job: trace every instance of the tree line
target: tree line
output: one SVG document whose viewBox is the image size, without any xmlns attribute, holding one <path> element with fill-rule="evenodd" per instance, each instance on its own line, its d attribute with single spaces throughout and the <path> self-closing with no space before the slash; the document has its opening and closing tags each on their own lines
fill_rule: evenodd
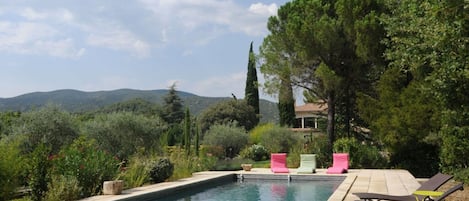
<svg viewBox="0 0 469 201">
<path fill-rule="evenodd" d="M 360 1 L 338 0 L 293 0 L 280 7 L 276 16 L 269 17 L 267 27 L 270 33 L 265 37 L 259 52 L 260 69 L 267 80 L 265 84 L 267 91 L 278 95 L 281 121 L 291 126 L 291 110 L 293 102 L 292 87 L 303 88 L 306 102 L 323 101 L 328 105 L 327 128 L 330 152 L 336 139 L 343 137 L 352 137 L 362 140 L 367 139 L 379 144 L 390 155 L 390 166 L 407 169 L 417 176 L 429 176 L 439 171 L 451 172 L 462 178 L 468 179 L 469 129 L 469 45 L 469 4 L 463 0 L 440 1 L 430 0 L 406 0 L 402 1 L 380 0 Z M 364 134 L 356 131 L 362 127 L 371 129 L 371 133 Z"/>
</svg>

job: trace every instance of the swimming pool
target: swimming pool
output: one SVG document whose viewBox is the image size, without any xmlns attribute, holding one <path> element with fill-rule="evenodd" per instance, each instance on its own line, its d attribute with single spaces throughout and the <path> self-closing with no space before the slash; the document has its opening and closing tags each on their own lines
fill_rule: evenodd
<svg viewBox="0 0 469 201">
<path fill-rule="evenodd" d="M 177 194 L 153 199 L 155 200 L 168 201 L 184 201 L 188 200 L 195 201 L 279 201 L 299 201 L 305 200 L 326 201 L 342 181 L 305 181 L 299 180 L 295 181 L 281 180 L 256 180 L 240 180 L 233 182 L 225 182 L 203 187 L 199 187 L 184 191 Z"/>
</svg>

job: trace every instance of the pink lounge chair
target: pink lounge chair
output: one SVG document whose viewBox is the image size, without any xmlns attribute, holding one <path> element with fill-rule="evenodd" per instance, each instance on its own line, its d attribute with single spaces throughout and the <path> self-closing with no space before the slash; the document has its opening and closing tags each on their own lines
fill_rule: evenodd
<svg viewBox="0 0 469 201">
<path fill-rule="evenodd" d="M 272 153 L 271 156 L 271 171 L 275 173 L 288 173 L 289 171 L 289 170 L 286 165 L 286 161 L 287 155 L 286 153 Z"/>
<path fill-rule="evenodd" d="M 333 153 L 333 163 L 332 167 L 328 168 L 326 173 L 331 174 L 340 174 L 345 173 L 348 171 L 349 163 L 349 154 L 347 153 Z"/>
</svg>

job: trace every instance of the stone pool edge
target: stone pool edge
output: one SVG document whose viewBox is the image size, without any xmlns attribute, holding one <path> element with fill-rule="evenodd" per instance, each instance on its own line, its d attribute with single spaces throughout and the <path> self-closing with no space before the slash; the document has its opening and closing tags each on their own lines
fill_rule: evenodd
<svg viewBox="0 0 469 201">
<path fill-rule="evenodd" d="M 82 201 L 109 201 L 113 200 L 126 201 L 143 200 L 156 197 L 161 197 L 170 194 L 176 193 L 183 190 L 201 185 L 217 182 L 232 181 L 238 178 L 253 179 L 275 179 L 306 180 L 342 180 L 342 182 L 329 198 L 328 201 L 340 201 L 344 200 L 352 185 L 356 178 L 356 174 L 350 173 L 335 175 L 324 174 L 320 169 L 317 173 L 311 174 L 299 174 L 293 171 L 289 173 L 272 173 L 270 169 L 256 168 L 252 171 L 214 171 L 198 172 L 193 174 L 192 177 L 180 179 L 176 181 L 166 182 L 140 187 L 124 190 L 121 195 L 100 195 L 83 199 Z"/>
</svg>

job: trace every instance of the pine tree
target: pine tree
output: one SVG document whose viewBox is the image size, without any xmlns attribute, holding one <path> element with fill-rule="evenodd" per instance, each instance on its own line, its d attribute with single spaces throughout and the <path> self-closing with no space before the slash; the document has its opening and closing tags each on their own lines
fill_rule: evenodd
<svg viewBox="0 0 469 201">
<path fill-rule="evenodd" d="M 168 124 L 180 124 L 184 117 L 183 104 L 181 98 L 177 95 L 176 86 L 174 83 L 170 88 L 168 94 L 164 97 L 164 101 L 163 112 L 161 116 Z"/>
<path fill-rule="evenodd" d="M 251 41 L 249 53 L 248 68 L 246 81 L 245 92 L 245 99 L 248 105 L 253 107 L 257 116 L 257 122 L 255 122 L 256 126 L 259 121 L 259 116 L 260 112 L 259 105 L 259 97 L 258 82 L 256 69 L 255 62 L 255 56 L 253 52 L 253 44 Z"/>
</svg>

